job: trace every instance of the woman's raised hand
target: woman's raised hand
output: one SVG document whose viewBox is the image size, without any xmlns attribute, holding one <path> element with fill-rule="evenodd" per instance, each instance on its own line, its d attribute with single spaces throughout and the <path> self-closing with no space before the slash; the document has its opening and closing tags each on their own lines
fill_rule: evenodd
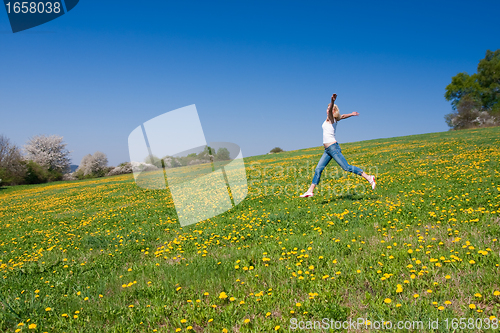
<svg viewBox="0 0 500 333">
<path fill-rule="evenodd" d="M 358 116 L 359 114 L 359 113 L 355 111 L 356 112 L 352 112 L 353 117 L 354 116 Z"/>
<path fill-rule="evenodd" d="M 334 93 L 331 98 L 331 101 L 334 102 L 336 100 L 337 96 L 338 95 Z"/>
</svg>

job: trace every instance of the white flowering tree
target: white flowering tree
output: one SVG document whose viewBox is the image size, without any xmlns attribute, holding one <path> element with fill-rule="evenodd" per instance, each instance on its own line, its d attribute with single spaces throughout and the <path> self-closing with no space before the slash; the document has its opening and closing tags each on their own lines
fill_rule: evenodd
<svg viewBox="0 0 500 333">
<path fill-rule="evenodd" d="M 55 135 L 48 136 L 44 135 L 39 135 L 31 138 L 28 141 L 24 146 L 25 156 L 27 160 L 31 160 L 51 170 L 62 172 L 67 172 L 70 168 L 70 163 L 71 161 L 69 156 L 71 152 L 66 149 L 67 144 L 63 142 L 63 137 Z"/>
<path fill-rule="evenodd" d="M 82 159 L 76 171 L 75 172 L 76 174 L 89 175 L 91 172 L 91 165 L 92 155 L 90 154 L 86 154 Z"/>
<path fill-rule="evenodd" d="M 98 151 L 93 154 L 95 155 L 88 154 L 83 157 L 77 170 L 76 173 L 83 173 L 84 176 L 94 175 L 95 176 L 102 176 L 107 172 L 108 161 L 107 157 L 103 152 Z"/>
</svg>

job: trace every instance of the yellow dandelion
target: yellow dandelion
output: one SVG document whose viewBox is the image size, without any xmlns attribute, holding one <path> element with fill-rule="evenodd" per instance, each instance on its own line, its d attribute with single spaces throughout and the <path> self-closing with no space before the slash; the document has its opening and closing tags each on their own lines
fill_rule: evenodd
<svg viewBox="0 0 500 333">
<path fill-rule="evenodd" d="M 392 302 L 393 301 L 389 298 L 387 298 L 383 301 L 387 304 L 388 304 Z"/>
</svg>

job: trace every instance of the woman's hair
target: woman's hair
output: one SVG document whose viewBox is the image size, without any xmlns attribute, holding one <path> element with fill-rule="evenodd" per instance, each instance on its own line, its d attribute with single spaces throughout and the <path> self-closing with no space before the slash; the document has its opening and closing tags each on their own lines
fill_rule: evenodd
<svg viewBox="0 0 500 333">
<path fill-rule="evenodd" d="M 338 121 L 342 118 L 341 117 L 338 106 L 335 103 L 333 109 L 328 115 L 328 117 L 333 124 L 333 120 L 334 118 L 337 122 Z M 331 103 L 328 106 L 329 109 Z"/>
</svg>

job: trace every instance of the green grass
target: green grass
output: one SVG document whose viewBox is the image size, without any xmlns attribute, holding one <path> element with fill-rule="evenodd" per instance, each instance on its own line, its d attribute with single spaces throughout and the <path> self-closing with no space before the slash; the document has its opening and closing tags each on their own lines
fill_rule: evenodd
<svg viewBox="0 0 500 333">
<path fill-rule="evenodd" d="M 428 134 L 340 144 L 347 161 L 378 175 L 377 189 L 373 192 L 363 178 L 344 173 L 333 161 L 327 167 L 314 197 L 306 199 L 297 198 L 310 185 L 313 170 L 322 153 L 322 147 L 245 158 L 249 188 L 248 197 L 236 207 L 214 218 L 183 228 L 177 223 L 175 209 L 168 191 L 139 189 L 135 184 L 132 175 L 38 185 L 0 188 L 0 332 L 166 332 L 254 332 L 289 331 L 292 317 L 300 321 L 343 320 L 366 318 L 372 321 L 417 321 L 440 320 L 439 332 L 452 331 L 452 318 L 479 318 L 483 324 L 500 313 L 499 247 L 500 225 L 500 127 L 492 128 Z M 463 331 L 487 331 L 469 327 Z M 421 331 L 434 331 L 426 326 Z"/>
</svg>

